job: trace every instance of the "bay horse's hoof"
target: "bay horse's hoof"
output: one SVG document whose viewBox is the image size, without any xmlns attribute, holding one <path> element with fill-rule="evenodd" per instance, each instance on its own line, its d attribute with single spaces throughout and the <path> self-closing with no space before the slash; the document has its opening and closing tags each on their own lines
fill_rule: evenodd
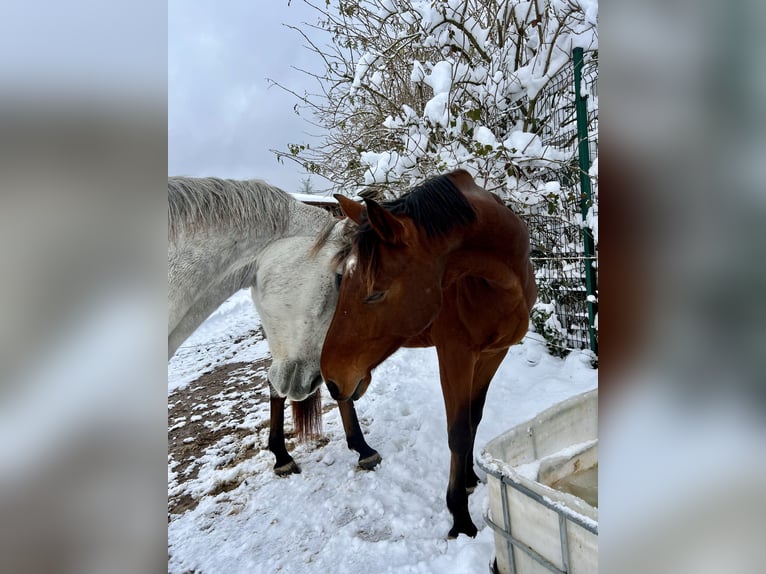
<svg viewBox="0 0 766 574">
<path fill-rule="evenodd" d="M 358 463 L 358 467 L 364 470 L 372 470 L 381 462 L 382 458 L 376 451 L 373 454 L 363 459 L 360 459 Z"/>
<path fill-rule="evenodd" d="M 287 476 L 291 474 L 301 474 L 301 469 L 293 459 L 290 462 L 279 467 L 275 466 L 274 471 L 277 476 Z"/>
<path fill-rule="evenodd" d="M 463 533 L 472 538 L 474 538 L 478 531 L 474 524 L 469 521 L 468 523 L 462 526 L 454 525 L 450 531 L 449 530 L 448 539 L 456 539 L 459 535 L 459 534 Z"/>
</svg>

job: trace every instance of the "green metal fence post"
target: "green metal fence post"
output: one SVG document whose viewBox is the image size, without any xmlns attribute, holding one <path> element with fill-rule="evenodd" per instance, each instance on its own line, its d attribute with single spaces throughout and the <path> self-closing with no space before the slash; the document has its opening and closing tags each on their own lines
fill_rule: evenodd
<svg viewBox="0 0 766 574">
<path fill-rule="evenodd" d="M 585 271 L 590 347 L 594 353 L 598 354 L 598 344 L 595 330 L 596 296 L 597 287 L 595 270 L 593 264 L 595 260 L 595 252 L 592 231 L 585 223 L 588 212 L 592 206 L 591 184 L 589 175 L 590 165 L 586 98 L 581 93 L 583 61 L 583 48 L 574 48 L 573 53 L 575 98 L 578 139 L 578 161 L 580 173 L 581 209 L 583 220 L 583 232 L 585 263 Z"/>
</svg>

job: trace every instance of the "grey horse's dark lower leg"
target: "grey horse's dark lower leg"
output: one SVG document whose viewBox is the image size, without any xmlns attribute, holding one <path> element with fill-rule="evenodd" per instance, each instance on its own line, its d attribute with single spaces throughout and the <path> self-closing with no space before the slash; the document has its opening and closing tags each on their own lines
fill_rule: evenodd
<svg viewBox="0 0 766 574">
<path fill-rule="evenodd" d="M 268 444 L 268 448 L 276 456 L 276 462 L 274 466 L 274 470 L 276 474 L 282 476 L 301 472 L 299 467 L 287 451 L 284 436 L 284 414 L 285 398 L 278 395 L 270 384 L 270 422 Z"/>
</svg>

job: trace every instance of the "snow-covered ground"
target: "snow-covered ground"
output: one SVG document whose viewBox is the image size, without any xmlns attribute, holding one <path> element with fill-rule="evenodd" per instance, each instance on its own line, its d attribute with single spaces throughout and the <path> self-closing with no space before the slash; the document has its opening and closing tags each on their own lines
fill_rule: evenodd
<svg viewBox="0 0 766 574">
<path fill-rule="evenodd" d="M 445 539 L 452 520 L 444 502 L 449 468 L 446 423 L 434 349 L 401 349 L 376 370 L 368 392 L 356 404 L 365 437 L 384 459 L 374 472 L 356 471 L 357 454 L 347 449 L 337 408 L 328 411 L 324 419 L 324 433 L 329 442 L 297 446 L 292 453 L 303 473 L 280 479 L 272 472 L 273 456 L 264 448 L 268 406 L 262 403 L 248 415 L 247 428 L 261 427 L 248 440 L 258 452 L 232 465 L 231 436 L 209 447 L 195 462 L 196 477 L 186 480 L 184 467 L 169 456 L 169 493 L 190 493 L 200 502 L 182 515 L 173 514 L 168 525 L 169 572 L 234 573 L 436 573 L 486 573 L 494 552 L 492 534 L 482 519 L 487 506 L 487 487 L 482 483 L 470 497 L 470 511 L 479 531 L 476 538 Z M 477 439 L 475 455 L 488 440 L 565 398 L 597 387 L 597 375 L 586 353 L 573 352 L 564 360 L 551 357 L 535 336 L 512 348 L 492 382 Z M 204 370 L 221 364 L 258 361 L 268 356 L 267 342 L 246 335 L 258 329 L 258 318 L 246 290 L 234 295 L 198 329 L 168 364 L 168 392 L 185 388 Z M 322 403 L 333 404 L 325 390 Z"/>
</svg>

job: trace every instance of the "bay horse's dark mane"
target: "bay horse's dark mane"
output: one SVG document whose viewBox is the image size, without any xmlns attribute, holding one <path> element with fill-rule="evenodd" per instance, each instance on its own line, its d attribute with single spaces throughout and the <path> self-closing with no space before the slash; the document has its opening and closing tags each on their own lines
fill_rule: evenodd
<svg viewBox="0 0 766 574">
<path fill-rule="evenodd" d="M 464 194 L 458 189 L 448 173 L 428 179 L 397 199 L 382 202 L 382 206 L 393 214 L 406 216 L 412 219 L 416 226 L 424 230 L 429 238 L 445 236 L 457 227 L 468 225 L 475 221 L 476 213 Z M 371 282 L 378 269 L 378 247 L 380 239 L 366 220 L 357 229 L 352 239 L 359 264 Z"/>
<path fill-rule="evenodd" d="M 396 215 L 405 215 L 411 218 L 416 226 L 423 228 L 429 237 L 445 235 L 457 227 L 472 223 L 476 217 L 475 211 L 464 195 L 456 186 L 450 176 L 446 174 L 431 178 L 411 190 L 399 198 L 381 203 L 387 210 Z M 359 231 L 359 235 L 363 232 L 365 225 Z"/>
</svg>

